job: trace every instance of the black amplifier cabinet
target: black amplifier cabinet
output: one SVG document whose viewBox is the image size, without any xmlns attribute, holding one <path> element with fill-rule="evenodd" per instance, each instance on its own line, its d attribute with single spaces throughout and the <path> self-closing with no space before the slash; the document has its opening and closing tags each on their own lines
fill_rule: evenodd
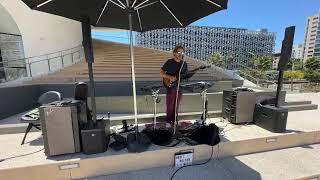
<svg viewBox="0 0 320 180">
<path fill-rule="evenodd" d="M 81 130 L 82 150 L 84 154 L 89 154 L 102 153 L 106 151 L 109 143 L 110 137 L 110 132 L 108 131 L 110 128 L 110 121 L 108 120 L 100 120 L 102 121 L 97 121 L 97 123 L 96 127 L 92 128 L 86 128 Z"/>
<path fill-rule="evenodd" d="M 281 133 L 286 131 L 287 118 L 288 114 L 288 109 L 286 108 L 281 107 L 277 107 L 270 105 L 261 105 L 257 104 L 255 109 L 254 116 L 254 124 L 255 124 L 260 127 L 275 133 Z"/>
<path fill-rule="evenodd" d="M 256 100 L 256 96 L 255 92 L 238 90 L 240 91 L 232 90 L 224 90 L 223 93 L 222 113 L 222 117 L 228 119 L 228 121 L 232 123 L 237 124 L 252 122 L 253 120 L 253 115 L 255 107 Z"/>
</svg>

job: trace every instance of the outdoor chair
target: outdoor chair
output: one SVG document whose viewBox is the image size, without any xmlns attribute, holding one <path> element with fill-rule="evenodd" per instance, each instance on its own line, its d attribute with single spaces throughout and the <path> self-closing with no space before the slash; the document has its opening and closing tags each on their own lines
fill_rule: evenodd
<svg viewBox="0 0 320 180">
<path fill-rule="evenodd" d="M 40 126 L 39 109 L 37 108 L 35 108 L 22 116 L 20 120 L 23 123 L 28 123 L 28 126 L 25 132 L 21 145 L 23 145 L 25 141 L 27 135 L 33 127 L 41 131 Z M 60 93 L 56 91 L 48 91 L 40 96 L 38 100 L 38 104 L 41 106 L 42 105 L 51 103 L 55 101 L 61 101 L 62 99 L 62 97 Z"/>
</svg>

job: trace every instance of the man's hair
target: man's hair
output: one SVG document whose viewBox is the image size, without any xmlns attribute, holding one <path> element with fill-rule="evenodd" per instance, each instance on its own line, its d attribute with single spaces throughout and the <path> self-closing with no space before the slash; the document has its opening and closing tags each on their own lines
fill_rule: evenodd
<svg viewBox="0 0 320 180">
<path fill-rule="evenodd" d="M 183 49 L 184 52 L 184 47 L 182 45 L 178 45 L 174 47 L 176 48 L 173 49 L 173 53 L 177 53 L 179 49 Z"/>
</svg>

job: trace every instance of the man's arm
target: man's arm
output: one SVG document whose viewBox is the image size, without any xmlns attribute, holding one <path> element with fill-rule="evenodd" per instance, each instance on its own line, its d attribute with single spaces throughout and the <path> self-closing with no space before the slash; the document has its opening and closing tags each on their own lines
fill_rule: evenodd
<svg viewBox="0 0 320 180">
<path fill-rule="evenodd" d="M 187 63 L 185 61 L 185 65 L 183 66 L 182 75 L 182 79 L 188 79 L 192 77 L 195 73 L 193 72 L 189 72 Z"/>
</svg>

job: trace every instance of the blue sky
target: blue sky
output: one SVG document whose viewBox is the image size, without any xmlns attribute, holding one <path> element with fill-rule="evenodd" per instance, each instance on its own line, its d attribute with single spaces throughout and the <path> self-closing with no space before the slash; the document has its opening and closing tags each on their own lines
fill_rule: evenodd
<svg viewBox="0 0 320 180">
<path fill-rule="evenodd" d="M 296 26 L 294 44 L 303 43 L 305 28 L 307 17 L 319 13 L 320 9 L 320 0 L 229 0 L 228 9 L 213 14 L 199 20 L 191 25 L 204 26 L 224 27 L 245 28 L 251 30 L 255 30 L 267 27 L 268 31 L 276 33 L 276 45 L 275 50 L 280 50 L 285 28 L 288 26 Z M 107 39 L 124 43 L 128 43 L 128 34 L 123 32 L 105 33 L 100 33 L 94 32 L 92 37 L 98 37 L 103 39 Z"/>
</svg>

